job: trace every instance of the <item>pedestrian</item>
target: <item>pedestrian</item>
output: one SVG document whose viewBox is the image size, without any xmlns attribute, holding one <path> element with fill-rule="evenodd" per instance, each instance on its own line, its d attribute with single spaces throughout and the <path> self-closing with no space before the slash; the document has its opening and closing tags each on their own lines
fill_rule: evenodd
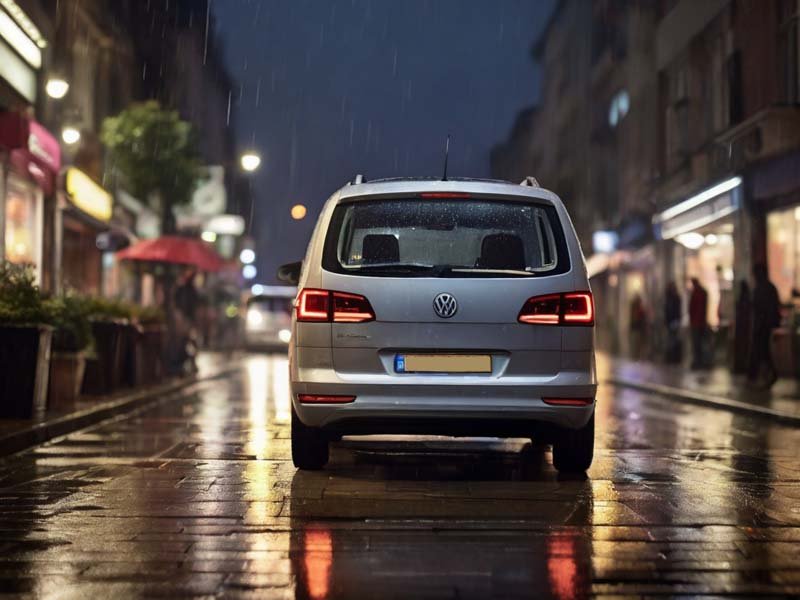
<svg viewBox="0 0 800 600">
<path fill-rule="evenodd" d="M 682 310 L 681 299 L 675 281 L 670 281 L 666 290 L 664 306 L 664 323 L 667 331 L 666 362 L 669 364 L 677 364 L 681 362 L 682 356 L 682 348 L 680 336 L 680 330 L 682 315 Z"/>
<path fill-rule="evenodd" d="M 697 278 L 691 278 L 692 288 L 689 303 L 689 314 L 693 356 L 692 357 L 691 369 L 699 369 L 704 368 L 707 364 L 706 339 L 708 327 L 707 313 L 708 307 L 708 293 Z"/>
<path fill-rule="evenodd" d="M 642 356 L 646 330 L 647 321 L 647 317 L 643 301 L 640 295 L 636 294 L 631 301 L 630 310 L 631 355 L 634 360 L 640 360 Z"/>
<path fill-rule="evenodd" d="M 751 299 L 750 287 L 745 279 L 740 282 L 735 309 L 734 338 L 734 351 L 733 372 L 739 374 L 747 372 L 748 368 L 749 354 L 751 335 L 752 306 Z"/>
<path fill-rule="evenodd" d="M 757 381 L 762 370 L 766 366 L 766 377 L 764 384 L 766 388 L 772 387 L 777 378 L 777 372 L 771 354 L 770 343 L 773 329 L 777 328 L 781 322 L 779 296 L 776 288 L 769 280 L 765 264 L 756 264 L 753 269 L 754 283 L 752 302 L 752 339 L 748 379 L 752 382 Z"/>
<path fill-rule="evenodd" d="M 188 271 L 182 283 L 177 289 L 175 293 L 175 304 L 190 325 L 194 325 L 197 313 L 199 302 L 199 294 L 195 285 L 196 272 L 192 271 Z"/>
</svg>

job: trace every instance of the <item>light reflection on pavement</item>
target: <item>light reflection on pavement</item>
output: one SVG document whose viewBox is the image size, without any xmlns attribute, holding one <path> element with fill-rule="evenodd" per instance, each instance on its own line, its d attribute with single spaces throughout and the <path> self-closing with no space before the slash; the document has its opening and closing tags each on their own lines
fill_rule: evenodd
<svg viewBox="0 0 800 600">
<path fill-rule="evenodd" d="M 550 450 L 523 440 L 420 438 L 347 438 L 334 446 L 331 465 L 323 472 L 295 472 L 289 457 L 289 405 L 286 356 L 252 355 L 240 374 L 206 384 L 182 398 L 78 433 L 0 462 L 0 592 L 56 598 L 178 596 L 285 598 L 439 598 L 526 597 L 579 598 L 589 594 L 737 594 L 745 596 L 800 592 L 800 430 L 601 385 L 598 402 L 596 460 L 587 478 L 560 478 L 550 465 Z"/>
</svg>

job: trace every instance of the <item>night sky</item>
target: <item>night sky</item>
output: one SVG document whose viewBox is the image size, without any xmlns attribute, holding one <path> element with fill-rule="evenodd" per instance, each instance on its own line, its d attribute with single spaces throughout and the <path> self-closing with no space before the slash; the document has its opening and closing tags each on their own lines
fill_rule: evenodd
<svg viewBox="0 0 800 600">
<path fill-rule="evenodd" d="M 359 172 L 368 178 L 441 174 L 445 136 L 451 133 L 450 174 L 456 176 L 488 176 L 490 147 L 507 137 L 518 110 L 536 102 L 538 95 L 538 72 L 529 51 L 552 9 L 553 0 L 213 0 L 218 34 L 233 78 L 241 86 L 233 96 L 237 144 L 240 148 L 256 145 L 264 162 L 252 182 L 256 200 L 254 232 L 258 237 L 258 282 L 271 283 L 278 265 L 301 259 L 319 210 L 328 196 Z M 300 222 L 291 220 L 288 209 L 297 202 L 309 206 L 308 216 Z"/>
</svg>

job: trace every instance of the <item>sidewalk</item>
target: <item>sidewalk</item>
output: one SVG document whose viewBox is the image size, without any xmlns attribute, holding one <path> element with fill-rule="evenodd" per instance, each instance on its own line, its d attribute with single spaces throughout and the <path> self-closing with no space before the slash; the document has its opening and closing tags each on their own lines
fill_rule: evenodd
<svg viewBox="0 0 800 600">
<path fill-rule="evenodd" d="M 197 358 L 198 373 L 193 376 L 172 379 L 154 386 L 125 389 L 108 396 L 80 399 L 71 410 L 57 412 L 49 411 L 42 415 L 30 420 L 0 420 L 0 456 L 5 456 L 89 426 L 158 401 L 169 395 L 175 394 L 193 384 L 221 377 L 241 366 L 242 355 L 222 352 L 201 352 Z"/>
<path fill-rule="evenodd" d="M 600 380 L 612 384 L 651 392 L 676 399 L 767 418 L 776 419 L 788 424 L 800 425 L 800 381 L 793 379 L 779 379 L 769 391 L 748 387 L 744 376 L 732 375 L 727 368 L 719 367 L 704 371 L 692 371 L 686 368 L 643 361 L 636 361 L 605 355 L 598 355 Z"/>
</svg>

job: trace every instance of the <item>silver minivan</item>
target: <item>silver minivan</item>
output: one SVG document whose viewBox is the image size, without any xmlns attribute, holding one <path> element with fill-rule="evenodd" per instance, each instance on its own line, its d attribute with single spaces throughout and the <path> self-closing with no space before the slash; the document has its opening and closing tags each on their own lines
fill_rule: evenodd
<svg viewBox="0 0 800 600">
<path fill-rule="evenodd" d="M 292 455 L 296 468 L 321 469 L 329 459 L 329 442 L 345 435 L 384 433 L 524 437 L 552 444 L 554 466 L 561 472 L 582 472 L 590 466 L 593 457 L 595 396 L 597 384 L 594 353 L 594 305 L 581 249 L 569 217 L 560 199 L 528 178 L 523 184 L 481 180 L 386 179 L 366 182 L 360 177 L 331 195 L 319 217 L 303 261 L 282 266 L 277 276 L 284 281 L 298 284 L 289 354 L 292 401 Z"/>
</svg>

